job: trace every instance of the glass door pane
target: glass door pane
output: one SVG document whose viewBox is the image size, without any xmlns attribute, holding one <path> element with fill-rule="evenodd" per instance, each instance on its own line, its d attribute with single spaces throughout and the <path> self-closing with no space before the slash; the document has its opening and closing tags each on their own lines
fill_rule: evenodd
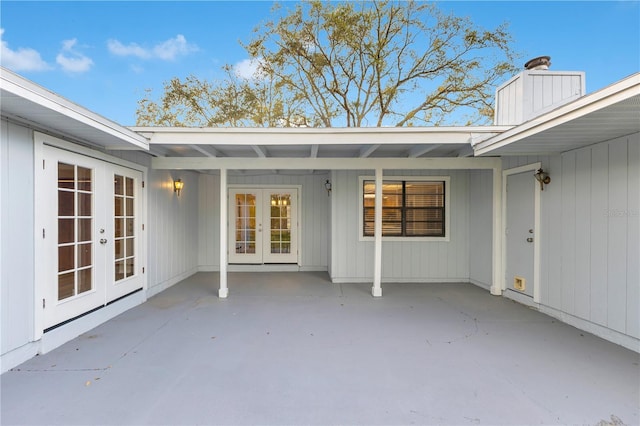
<svg viewBox="0 0 640 426">
<path fill-rule="evenodd" d="M 286 254 L 291 253 L 291 194 L 271 194 L 270 199 L 270 254 Z"/>
<path fill-rule="evenodd" d="M 232 189 L 229 192 L 229 221 L 230 225 L 229 234 L 229 263 L 262 263 L 262 211 L 261 200 L 262 194 L 261 190 Z"/>
<path fill-rule="evenodd" d="M 57 162 L 57 231 L 58 237 L 57 246 L 58 258 L 57 301 L 65 300 L 89 291 L 94 288 L 93 277 L 93 253 L 92 230 L 94 217 L 93 212 L 93 194 L 94 182 L 92 169 L 64 162 Z"/>
<path fill-rule="evenodd" d="M 241 193 L 235 195 L 235 207 L 236 211 L 235 220 L 235 231 L 236 235 L 235 254 L 256 254 L 256 195 L 249 193 Z"/>
<path fill-rule="evenodd" d="M 134 184 L 134 179 L 130 177 L 114 174 L 114 252 L 115 282 L 120 281 L 126 278 L 133 276 L 135 272 L 135 247 L 136 231 L 134 209 L 135 201 Z"/>
<path fill-rule="evenodd" d="M 264 190 L 265 208 L 265 214 L 268 215 L 264 220 L 265 226 L 265 235 L 269 237 L 265 242 L 263 248 L 264 252 L 263 259 L 264 263 L 298 263 L 297 236 L 297 189 L 288 189 L 272 189 Z"/>
</svg>

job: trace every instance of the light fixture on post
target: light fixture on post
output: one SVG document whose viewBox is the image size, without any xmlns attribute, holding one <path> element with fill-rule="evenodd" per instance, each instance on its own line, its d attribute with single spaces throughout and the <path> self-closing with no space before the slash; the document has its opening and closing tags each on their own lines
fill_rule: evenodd
<svg viewBox="0 0 640 426">
<path fill-rule="evenodd" d="M 535 179 L 540 183 L 540 190 L 542 191 L 544 190 L 544 186 L 545 184 L 549 184 L 551 180 L 548 174 L 544 172 L 542 168 L 539 168 L 534 175 Z"/>
<path fill-rule="evenodd" d="M 327 191 L 328 196 L 330 196 L 332 189 L 332 185 L 330 181 L 330 180 L 327 179 L 325 182 L 325 188 Z"/>
<path fill-rule="evenodd" d="M 180 195 L 180 193 L 184 186 L 184 181 L 183 183 L 181 179 L 175 179 L 173 183 L 174 192 L 176 192 L 179 197 Z"/>
</svg>

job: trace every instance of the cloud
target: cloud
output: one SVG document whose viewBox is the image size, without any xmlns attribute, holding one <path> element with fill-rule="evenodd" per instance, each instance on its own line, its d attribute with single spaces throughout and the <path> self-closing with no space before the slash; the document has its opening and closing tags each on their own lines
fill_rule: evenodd
<svg viewBox="0 0 640 426">
<path fill-rule="evenodd" d="M 126 46 L 117 40 L 108 40 L 107 45 L 108 50 L 113 54 L 117 56 L 134 56 L 138 57 L 142 59 L 147 59 L 151 57 L 150 52 L 136 44 L 132 43 Z"/>
<path fill-rule="evenodd" d="M 175 38 L 171 38 L 150 48 L 143 47 L 136 43 L 130 43 L 126 45 L 117 40 L 113 39 L 107 40 L 107 47 L 109 52 L 117 56 L 133 56 L 142 59 L 158 59 L 168 61 L 174 61 L 178 56 L 183 56 L 200 49 L 194 44 L 190 44 L 183 35 L 179 34 Z"/>
<path fill-rule="evenodd" d="M 93 61 L 88 57 L 81 53 L 76 49 L 77 39 L 64 40 L 62 43 L 62 48 L 60 53 L 56 57 L 56 61 L 66 72 L 79 73 L 87 72 L 93 65 Z"/>
<path fill-rule="evenodd" d="M 263 77 L 263 74 L 260 70 L 261 58 L 257 59 L 246 59 L 239 62 L 235 64 L 233 68 L 236 76 L 247 79 L 259 79 Z"/>
<path fill-rule="evenodd" d="M 14 71 L 43 71 L 50 70 L 52 67 L 41 58 L 40 53 L 33 49 L 29 48 L 18 48 L 16 51 L 9 48 L 8 43 L 1 39 L 5 30 L 0 28 L 0 64 L 5 67 Z"/>
</svg>

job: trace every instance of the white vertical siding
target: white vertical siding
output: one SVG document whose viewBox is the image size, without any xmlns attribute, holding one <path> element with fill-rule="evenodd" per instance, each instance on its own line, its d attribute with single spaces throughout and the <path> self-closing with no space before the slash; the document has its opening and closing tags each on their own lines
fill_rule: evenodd
<svg viewBox="0 0 640 426">
<path fill-rule="evenodd" d="M 220 193 L 219 176 L 215 176 L 208 174 L 201 174 L 199 177 L 199 194 L 198 217 L 199 235 L 198 244 L 199 248 L 198 253 L 198 265 L 200 270 L 219 270 L 219 248 L 220 230 L 219 223 L 220 219 L 219 212 L 219 201 Z"/>
<path fill-rule="evenodd" d="M 153 295 L 176 283 L 197 271 L 199 230 L 198 225 L 198 211 L 199 181 L 196 173 L 185 171 L 150 170 L 148 185 L 148 225 L 147 230 L 149 251 L 148 255 L 149 277 L 148 295 Z M 180 178 L 184 183 L 184 188 L 179 196 L 173 192 L 172 184 L 174 179 Z"/>
<path fill-rule="evenodd" d="M 640 133 L 549 157 L 505 157 L 502 162 L 505 169 L 540 161 L 553 179 L 541 195 L 541 304 L 553 310 L 584 321 L 585 327 L 593 324 L 636 339 L 640 338 L 640 214 Z"/>
<path fill-rule="evenodd" d="M 470 170 L 469 175 L 469 275 L 471 281 L 488 289 L 492 283 L 492 243 L 493 231 L 492 227 L 493 219 L 493 200 L 492 196 L 493 186 L 492 171 L 486 170 Z"/>
<path fill-rule="evenodd" d="M 584 94 L 585 88 L 584 72 L 531 70 L 522 72 L 499 87 L 496 92 L 496 109 L 494 123 L 498 125 L 517 125 L 529 120 L 549 110 L 560 106 L 576 99 Z"/>
<path fill-rule="evenodd" d="M 300 249 L 301 255 L 300 266 L 302 270 L 327 270 L 328 261 L 329 227 L 329 207 L 331 199 L 327 194 L 324 183 L 329 178 L 328 174 L 285 175 L 281 174 L 266 173 L 265 175 L 230 175 L 228 179 L 229 184 L 256 185 L 301 185 L 299 212 L 301 242 Z M 200 175 L 200 202 L 198 208 L 199 240 L 199 252 L 198 265 L 201 270 L 219 270 L 219 176 L 211 175 Z"/>
<path fill-rule="evenodd" d="M 469 281 L 469 186 L 468 171 L 447 171 L 431 170 L 427 172 L 406 170 L 400 171 L 384 170 L 384 178 L 387 179 L 391 176 L 410 176 L 447 175 L 451 176 L 450 203 L 451 213 L 450 242 L 400 241 L 383 241 L 382 278 L 385 282 L 400 281 Z M 334 263 L 331 269 L 331 278 L 337 282 L 364 282 L 373 280 L 373 241 L 359 241 L 359 176 L 364 175 L 371 176 L 373 172 L 351 171 L 334 171 L 332 203 L 335 203 L 331 220 L 334 228 L 332 250 Z"/>
<path fill-rule="evenodd" d="M 523 102 L 518 102 L 523 96 L 523 79 L 521 74 L 514 77 L 502 86 L 496 92 L 496 102 L 495 117 L 494 121 L 496 125 L 509 125 L 523 122 Z"/>
<path fill-rule="evenodd" d="M 634 336 L 640 338 L 640 224 L 640 135 L 630 138 L 628 145 L 628 172 L 627 177 L 628 181 L 627 190 L 628 191 L 627 200 L 628 205 L 627 210 L 627 264 L 626 319 L 626 331 L 628 335 Z"/>
<path fill-rule="evenodd" d="M 34 270 L 36 266 L 34 256 L 34 160 L 33 137 L 31 129 L 1 120 L 0 125 L 0 188 L 1 224 L 0 276 L 1 348 L 0 353 L 4 354 L 28 343 L 33 340 L 34 320 Z"/>
<path fill-rule="evenodd" d="M 604 143 L 590 147 L 592 162 L 591 187 L 591 217 L 590 222 L 591 242 L 590 246 L 591 260 L 590 266 L 591 282 L 590 314 L 588 319 L 597 324 L 607 326 L 607 300 L 608 240 L 607 235 L 608 219 L 606 214 L 608 203 L 609 174 L 608 159 L 608 144 Z M 571 178 L 570 169 L 566 173 L 563 169 L 562 179 Z M 577 152 L 570 152 L 562 156 L 570 158 L 575 156 Z M 563 214 L 571 214 L 571 212 L 563 212 Z M 573 314 L 573 311 L 566 311 Z"/>
</svg>

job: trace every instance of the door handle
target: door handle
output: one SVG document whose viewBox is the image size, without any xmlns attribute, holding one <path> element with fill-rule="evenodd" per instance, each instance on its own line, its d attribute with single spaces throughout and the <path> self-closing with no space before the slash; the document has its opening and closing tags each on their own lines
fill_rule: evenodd
<svg viewBox="0 0 640 426">
<path fill-rule="evenodd" d="M 107 239 L 105 238 L 103 238 L 99 240 L 100 243 L 104 245 L 105 244 L 107 243 Z"/>
<path fill-rule="evenodd" d="M 530 237 L 525 240 L 530 243 L 531 243 L 535 240 L 531 237 Z"/>
</svg>

